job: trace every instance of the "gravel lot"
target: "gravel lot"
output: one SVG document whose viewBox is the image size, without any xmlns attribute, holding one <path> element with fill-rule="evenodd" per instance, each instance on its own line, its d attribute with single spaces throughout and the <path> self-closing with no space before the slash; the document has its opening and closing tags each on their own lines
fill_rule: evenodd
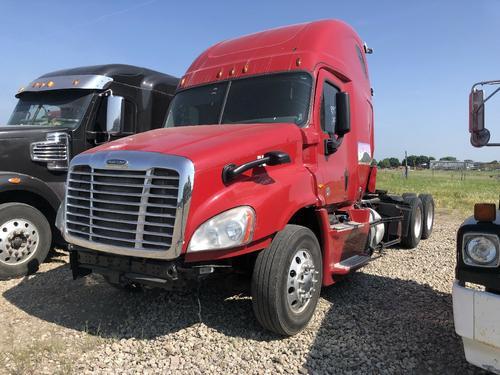
<svg viewBox="0 0 500 375">
<path fill-rule="evenodd" d="M 465 361 L 460 339 L 454 333 L 452 313 L 451 288 L 455 258 L 454 249 L 455 234 L 461 220 L 453 215 L 440 212 L 433 235 L 414 250 L 389 249 L 366 267 L 335 286 L 324 289 L 316 314 L 308 329 L 295 337 L 283 339 L 261 330 L 253 316 L 250 299 L 244 292 L 243 284 L 230 280 L 204 284 L 199 291 L 199 301 L 196 294 L 181 295 L 155 290 L 131 294 L 110 287 L 98 276 L 72 281 L 66 255 L 57 252 L 38 274 L 27 278 L 0 282 L 0 320 L 2 324 L 0 339 L 0 373 L 179 373 L 195 374 L 208 373 L 298 373 L 302 374 L 345 373 L 482 373 Z"/>
</svg>

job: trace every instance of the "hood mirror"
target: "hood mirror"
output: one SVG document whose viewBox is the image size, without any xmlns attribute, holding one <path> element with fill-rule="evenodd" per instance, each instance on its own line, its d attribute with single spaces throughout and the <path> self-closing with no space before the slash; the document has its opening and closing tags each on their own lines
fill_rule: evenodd
<svg viewBox="0 0 500 375">
<path fill-rule="evenodd" d="M 110 95 L 107 98 L 106 128 L 106 132 L 111 136 L 115 136 L 121 133 L 123 128 L 125 107 L 125 101 L 123 97 Z"/>
</svg>

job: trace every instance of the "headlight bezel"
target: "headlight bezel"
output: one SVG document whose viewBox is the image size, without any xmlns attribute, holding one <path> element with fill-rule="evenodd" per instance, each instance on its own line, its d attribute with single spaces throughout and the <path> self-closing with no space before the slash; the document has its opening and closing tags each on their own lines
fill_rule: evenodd
<svg viewBox="0 0 500 375">
<path fill-rule="evenodd" d="M 485 268 L 496 268 L 500 266 L 500 240 L 496 234 L 481 232 L 468 232 L 463 234 L 462 241 L 462 260 L 465 265 L 470 267 Z M 491 262 L 482 264 L 475 261 L 470 255 L 467 247 L 471 240 L 483 237 L 492 242 L 492 244 L 495 246 L 496 252 L 495 258 Z"/>
<path fill-rule="evenodd" d="M 187 249 L 187 253 L 194 253 L 221 250 L 225 250 L 244 246 L 251 242 L 252 242 L 256 223 L 256 213 L 252 206 L 245 205 L 230 208 L 213 216 L 198 226 L 191 236 Z M 201 246 L 193 242 L 198 240 L 195 238 L 210 229 L 215 230 L 218 234 L 220 230 L 223 234 L 228 234 L 223 232 L 223 223 L 236 222 L 233 218 L 239 214 L 247 214 L 245 226 L 242 230 L 243 237 L 239 240 L 225 245 L 216 244 L 209 246 Z M 218 226 L 212 225 L 219 220 Z M 201 236 L 201 238 L 206 238 L 206 236 Z"/>
</svg>

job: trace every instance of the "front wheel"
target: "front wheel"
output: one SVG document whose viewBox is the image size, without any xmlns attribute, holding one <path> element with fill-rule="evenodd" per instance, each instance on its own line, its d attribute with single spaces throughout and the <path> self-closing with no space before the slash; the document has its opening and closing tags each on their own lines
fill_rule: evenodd
<svg viewBox="0 0 500 375">
<path fill-rule="evenodd" d="M 307 228 L 296 225 L 288 225 L 275 236 L 270 247 L 260 252 L 255 263 L 252 280 L 252 299 L 253 309 L 257 319 L 263 327 L 278 334 L 288 336 L 294 335 L 306 327 L 313 315 L 320 295 L 322 275 L 322 259 L 320 247 L 317 239 L 313 232 Z"/>
<path fill-rule="evenodd" d="M 51 228 L 45 216 L 37 209 L 29 205 L 22 203 L 6 203 L 0 205 L 0 278 L 10 278 L 22 276 L 36 272 L 39 266 L 45 259 L 50 249 L 51 241 L 52 237 Z"/>
</svg>

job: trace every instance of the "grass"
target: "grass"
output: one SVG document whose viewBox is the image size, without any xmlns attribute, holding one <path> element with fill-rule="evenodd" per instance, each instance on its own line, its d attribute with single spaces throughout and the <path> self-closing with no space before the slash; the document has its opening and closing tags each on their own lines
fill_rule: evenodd
<svg viewBox="0 0 500 375">
<path fill-rule="evenodd" d="M 484 202 L 494 203 L 498 204 L 500 189 L 500 171 L 467 171 L 463 174 L 459 171 L 438 171 L 426 170 L 410 171 L 408 179 L 404 178 L 402 170 L 378 170 L 377 179 L 377 189 L 387 190 L 391 193 L 401 194 L 405 192 L 425 193 L 429 193 L 433 195 L 437 208 L 443 208 L 457 210 L 463 214 L 470 215 L 473 213 L 473 208 L 475 203 Z"/>
<path fill-rule="evenodd" d="M 6 367 L 2 370 L 0 365 L 0 374 L 5 373 L 14 375 L 29 374 L 40 372 L 42 367 L 48 369 L 52 374 L 59 375 L 65 375 L 74 373 L 73 362 L 80 355 L 94 349 L 103 341 L 99 338 L 86 334 L 77 342 L 73 342 L 68 338 L 62 337 L 55 332 L 50 332 L 46 331 L 41 338 L 39 334 L 34 334 L 29 342 L 18 342 L 18 338 L 14 336 L 8 337 L 0 348 L 0 363 Z"/>
</svg>

